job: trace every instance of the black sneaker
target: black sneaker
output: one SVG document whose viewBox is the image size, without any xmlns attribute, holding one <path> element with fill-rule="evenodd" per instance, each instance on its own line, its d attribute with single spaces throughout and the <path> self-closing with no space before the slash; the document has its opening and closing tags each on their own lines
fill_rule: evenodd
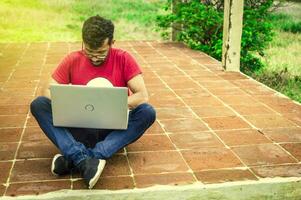
<svg viewBox="0 0 301 200">
<path fill-rule="evenodd" d="M 60 154 L 56 154 L 53 158 L 52 162 L 51 169 L 52 174 L 57 175 L 64 175 L 69 174 L 72 170 L 73 167 L 74 169 L 73 163 L 66 160 L 64 156 Z"/>
<path fill-rule="evenodd" d="M 89 189 L 92 189 L 97 182 L 103 170 L 106 163 L 106 161 L 101 159 L 89 158 L 87 158 L 79 163 L 77 166 L 78 169 L 83 177 L 84 180 Z"/>
</svg>

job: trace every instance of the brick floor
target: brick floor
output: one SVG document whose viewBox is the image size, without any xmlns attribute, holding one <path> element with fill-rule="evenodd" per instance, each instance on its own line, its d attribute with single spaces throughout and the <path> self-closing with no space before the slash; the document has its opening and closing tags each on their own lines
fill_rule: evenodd
<svg viewBox="0 0 301 200">
<path fill-rule="evenodd" d="M 128 146 L 124 151 L 120 151 L 109 160 L 95 188 L 115 190 L 147 187 L 159 184 L 164 185 L 182 185 L 200 182 L 205 184 L 252 180 L 259 181 L 266 177 L 301 177 L 301 106 L 293 101 L 278 94 L 274 91 L 242 74 L 233 72 L 224 72 L 219 62 L 203 53 L 191 50 L 179 43 L 163 43 L 151 41 L 130 41 L 128 42 L 117 42 L 116 46 L 131 52 L 143 69 L 145 82 L 148 89 L 151 104 L 157 109 L 157 120 L 149 130 L 136 142 Z M 14 196 L 30 194 L 39 194 L 62 189 L 86 189 L 79 174 L 75 173 L 60 177 L 53 176 L 50 171 L 51 158 L 59 151 L 47 139 L 32 116 L 29 112 L 29 104 L 36 96 L 40 96 L 48 82 L 51 73 L 66 53 L 82 48 L 80 43 L 53 42 L 55 43 L 1 44 L 0 55 L 0 179 L 0 196 Z"/>
</svg>

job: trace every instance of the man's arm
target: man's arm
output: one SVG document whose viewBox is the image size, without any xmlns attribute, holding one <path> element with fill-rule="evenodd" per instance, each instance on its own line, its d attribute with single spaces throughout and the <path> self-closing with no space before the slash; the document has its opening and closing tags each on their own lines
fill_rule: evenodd
<svg viewBox="0 0 301 200">
<path fill-rule="evenodd" d="M 140 104 L 148 102 L 148 95 L 144 82 L 143 78 L 141 74 L 139 74 L 127 82 L 129 88 L 133 93 L 132 95 L 128 97 L 128 106 L 131 110 L 135 108 Z"/>
<path fill-rule="evenodd" d="M 43 96 L 45 96 L 49 98 L 50 100 L 51 98 L 50 94 L 50 90 L 49 87 L 50 89 L 50 84 L 60 84 L 52 78 L 50 78 L 50 82 L 47 84 L 45 85 L 48 85 L 44 88 L 43 89 L 44 93 L 43 91 Z"/>
</svg>

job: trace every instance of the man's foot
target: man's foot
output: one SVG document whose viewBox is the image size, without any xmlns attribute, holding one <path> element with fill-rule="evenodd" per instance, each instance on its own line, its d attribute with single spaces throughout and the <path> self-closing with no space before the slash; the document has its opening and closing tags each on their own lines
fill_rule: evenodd
<svg viewBox="0 0 301 200">
<path fill-rule="evenodd" d="M 73 163 L 67 160 L 66 160 L 64 156 L 60 154 L 56 154 L 53 158 L 52 162 L 51 169 L 52 174 L 57 175 L 62 175 L 69 174 L 72 170 L 73 167 Z"/>
<path fill-rule="evenodd" d="M 77 167 L 83 177 L 84 180 L 89 189 L 92 189 L 97 182 L 103 170 L 106 163 L 106 161 L 105 160 L 92 158 L 87 158 L 79 163 Z"/>
</svg>

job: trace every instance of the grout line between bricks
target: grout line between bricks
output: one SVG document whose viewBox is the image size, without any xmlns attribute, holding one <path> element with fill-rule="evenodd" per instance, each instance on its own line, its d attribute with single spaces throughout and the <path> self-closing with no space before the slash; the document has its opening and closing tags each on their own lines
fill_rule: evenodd
<svg viewBox="0 0 301 200">
<path fill-rule="evenodd" d="M 12 165 L 10 170 L 9 173 L 5 186 L 6 186 L 5 191 L 3 195 L 4 196 L 6 195 L 10 182 L 10 180 L 12 173 L 14 167 L 16 162 L 18 152 L 21 145 L 23 136 L 25 131 L 27 122 L 30 114 L 30 110 L 28 110 L 26 120 L 25 120 L 23 128 L 21 134 L 19 142 L 17 147 L 15 153 Z M 41 76 L 42 71 L 44 66 L 45 66 L 47 52 L 49 48 L 49 43 L 47 43 L 47 47 L 45 53 L 43 61 L 43 63 L 40 69 L 39 76 Z M 34 95 L 37 92 L 38 84 L 39 86 L 40 78 L 39 80 L 36 84 L 35 90 L 34 91 Z M 30 44 L 31 43 L 27 44 L 27 48 L 24 50 L 23 55 L 24 56 L 26 51 L 29 49 Z M 20 61 L 22 58 L 21 56 Z"/>
<path fill-rule="evenodd" d="M 134 177 L 133 169 L 132 168 L 129 160 L 128 155 L 126 148 L 124 148 L 124 154 L 126 158 L 130 171 L 131 175 L 130 173 L 130 176 L 132 179 L 134 187 L 135 189 L 137 186 L 136 181 Z"/>
<path fill-rule="evenodd" d="M 299 105 L 301 105 L 301 103 L 298 102 L 289 98 L 289 97 L 279 92 L 272 88 L 271 88 L 264 84 L 256 80 L 250 76 L 239 71 L 238 73 L 239 73 L 244 76 L 248 78 L 247 80 L 251 80 L 257 83 L 266 89 L 270 91 L 274 92 L 277 97 L 282 97 L 292 101 L 296 104 Z M 277 114 L 281 116 L 283 115 L 279 112 L 275 110 L 268 105 L 264 103 L 259 101 L 262 104 L 266 107 L 268 108 Z M 208 70 L 212 72 L 212 70 L 211 70 L 203 64 L 196 60 L 199 64 L 200 65 L 203 67 L 207 68 Z M 296 126 L 300 127 L 299 125 L 292 121 L 288 119 L 286 120 L 288 120 L 295 124 Z M 188 57 L 189 57 L 194 60 L 195 60 L 195 59 L 190 56 L 186 54 L 184 55 Z M 220 63 L 221 62 L 212 57 L 209 58 L 211 58 L 215 60 L 215 61 Z M 253 97 L 250 94 L 244 91 L 248 96 Z M 211 64 L 212 65 L 217 65 L 215 64 Z M 210 65 L 210 64 L 206 64 L 206 65 Z M 236 85 L 236 86 L 240 88 L 240 87 Z M 256 101 L 258 101 L 257 98 Z"/>
<path fill-rule="evenodd" d="M 22 128 L 21 126 L 22 130 L 19 142 L 18 143 L 17 147 L 15 151 L 14 158 L 12 161 L 12 165 L 9 171 L 9 172 L 6 183 L 5 184 L 5 190 L 3 196 L 5 196 L 8 188 L 11 174 L 16 161 L 15 161 L 17 156 L 18 150 L 21 144 L 21 139 L 25 129 L 29 113 L 29 111 L 28 111 L 26 116 L 28 116 L 25 119 L 23 127 Z M 27 42 L 26 47 L 22 53 L 19 60 L 17 61 L 16 66 L 20 63 L 20 61 L 23 57 L 28 49 L 29 49 L 30 43 L 28 43 Z M 13 74 L 11 74 L 7 81 L 9 80 L 12 75 Z M 15 69 L 14 70 L 15 72 Z"/>
<path fill-rule="evenodd" d="M 189 170 L 187 171 L 191 173 L 196 182 L 200 182 L 201 183 L 197 178 L 195 174 L 194 173 L 194 172 L 188 164 L 181 152 L 171 139 L 167 133 L 164 127 L 160 121 L 158 120 L 157 120 L 160 125 L 163 129 L 165 134 L 173 145 L 174 146 L 176 150 L 179 154 L 186 165 L 186 166 Z M 163 81 L 162 81 L 161 77 L 156 73 L 158 72 L 153 72 L 166 86 L 170 89 L 167 84 Z M 145 63 L 147 63 L 142 56 L 139 55 L 137 51 L 135 51 L 141 58 Z M 153 49 L 155 49 L 151 46 L 149 46 Z M 173 90 L 172 92 L 175 94 L 175 93 Z M 147 44 L 149 44 L 148 41 Z M 160 54 L 159 51 L 158 53 Z"/>
<path fill-rule="evenodd" d="M 175 151 L 179 153 L 179 154 L 186 165 L 188 169 L 188 172 L 190 172 L 195 180 L 195 181 L 201 183 L 201 184 L 203 183 L 199 182 L 195 175 L 193 171 L 188 164 L 181 153 L 177 147 L 172 141 L 168 134 L 167 133 L 165 129 L 162 125 L 159 120 L 156 120 L 160 125 L 162 128 L 164 132 L 164 135 L 166 135 L 168 139 L 169 139 L 171 143 L 175 148 L 176 149 Z M 133 50 L 137 56 L 139 56 L 144 63 L 147 63 L 143 57 L 141 56 L 140 55 L 134 48 Z M 158 77 L 157 73 L 153 72 L 157 77 Z"/>
<path fill-rule="evenodd" d="M 237 111 L 227 104 L 221 99 L 212 93 L 206 88 L 197 82 L 198 86 L 199 85 L 205 90 L 209 93 L 216 98 L 227 107 L 230 109 L 241 118 L 255 129 L 257 130 L 261 130 L 262 129 L 258 128 L 246 119 L 245 118 L 244 116 L 239 114 Z M 297 158 L 296 158 L 289 152 L 287 150 L 277 143 L 274 142 L 271 138 L 266 135 L 265 135 L 270 141 L 281 149 L 285 152 L 293 159 L 297 162 L 299 162 Z M 278 113 L 279 116 L 282 116 L 281 113 L 279 113 L 271 108 L 267 105 L 261 102 L 256 99 L 257 102 L 266 106 L 275 112 Z M 181 69 L 175 64 L 178 70 L 183 71 L 182 69 Z M 186 56 L 194 60 L 191 56 L 184 54 Z M 179 53 L 183 53 L 177 49 L 176 49 Z M 250 97 L 253 97 L 249 94 L 246 94 Z M 299 127 L 296 123 L 292 123 L 294 124 L 298 127 Z M 202 64 L 197 61 L 201 66 Z M 191 79 L 194 81 L 193 78 L 189 77 Z M 245 75 L 241 73 L 241 72 L 239 73 L 243 75 Z M 207 69 L 211 71 L 209 68 Z M 231 83 L 230 81 L 227 82 Z M 187 75 L 185 72 L 184 73 Z M 291 122 L 290 119 L 289 121 Z M 205 65 L 204 67 L 206 67 Z M 267 87 L 266 85 L 265 87 Z"/>
<path fill-rule="evenodd" d="M 238 160 L 246 167 L 249 169 L 248 167 L 238 155 L 222 140 L 213 130 L 209 125 L 205 122 L 193 111 L 189 105 L 185 103 L 183 99 L 179 96 L 165 83 L 174 93 L 187 107 L 199 120 L 205 124 L 208 128 L 220 141 L 225 147 L 231 151 L 233 155 L 235 155 Z M 181 69 L 166 56 L 157 50 L 153 47 L 152 47 L 150 43 L 147 44 L 157 51 L 164 57 L 168 59 L 178 70 L 182 72 L 184 76 L 186 76 L 192 80 L 192 81 L 196 82 L 196 81 L 191 78 L 186 72 Z M 206 88 L 201 85 L 197 82 L 197 84 L 203 89 L 213 96 L 213 94 Z M 256 178 L 260 178 L 257 175 L 250 170 L 249 170 Z M 161 80 L 162 81 L 164 82 L 161 78 L 159 77 Z M 221 100 L 217 98 L 220 102 Z M 225 105 L 223 101 L 222 103 Z M 216 99 L 216 96 L 215 97 Z"/>
</svg>

